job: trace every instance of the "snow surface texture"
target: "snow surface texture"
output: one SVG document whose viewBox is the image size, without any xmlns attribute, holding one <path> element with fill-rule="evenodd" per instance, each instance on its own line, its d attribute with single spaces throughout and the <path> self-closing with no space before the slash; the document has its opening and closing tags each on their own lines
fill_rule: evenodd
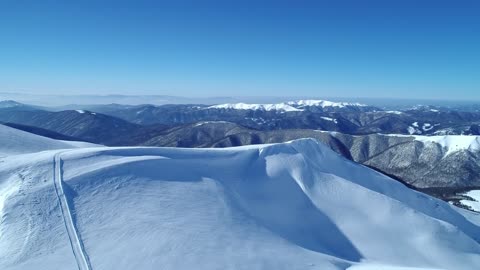
<svg viewBox="0 0 480 270">
<path fill-rule="evenodd" d="M 94 147 L 99 145 L 84 142 L 64 141 L 56 140 L 26 132 L 0 124 L 0 157 L 9 155 L 31 153 L 48 150 L 87 147 Z"/>
<path fill-rule="evenodd" d="M 473 201 L 471 200 L 460 200 L 461 203 L 470 207 L 475 211 L 480 212 L 480 190 L 472 190 L 464 194 L 465 195 L 473 199 Z"/>
<path fill-rule="evenodd" d="M 297 111 L 304 111 L 300 108 L 309 107 L 323 107 L 321 108 L 332 107 L 343 108 L 349 106 L 364 107 L 368 105 L 358 103 L 336 102 L 327 101 L 323 100 L 299 100 L 297 101 L 292 101 L 284 103 L 272 104 L 257 104 L 235 103 L 221 104 L 208 107 L 208 108 L 221 109 L 244 110 L 251 110 L 274 111 L 288 112 Z"/>
<path fill-rule="evenodd" d="M 220 149 L 130 148 L 96 148 L 53 151 L 0 158 L 0 269 L 255 269 L 348 269 L 357 270 L 388 269 L 392 270 L 419 269 L 476 269 L 480 263 L 480 238 L 479 217 L 438 200 L 414 191 L 383 175 L 341 157 L 325 146 L 309 138 L 281 144 Z"/>
</svg>

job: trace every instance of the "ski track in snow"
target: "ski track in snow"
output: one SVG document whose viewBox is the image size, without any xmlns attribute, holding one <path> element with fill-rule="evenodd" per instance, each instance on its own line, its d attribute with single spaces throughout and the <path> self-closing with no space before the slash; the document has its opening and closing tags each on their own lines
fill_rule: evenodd
<svg viewBox="0 0 480 270">
<path fill-rule="evenodd" d="M 79 237 L 70 209 L 66 195 L 63 188 L 63 183 L 62 160 L 60 156 L 63 152 L 59 152 L 54 155 L 53 164 L 54 162 L 54 174 L 53 172 L 55 190 L 60 206 L 64 222 L 69 239 L 73 254 L 76 260 L 79 270 L 92 270 L 91 265 L 85 251 L 82 243 Z"/>
</svg>

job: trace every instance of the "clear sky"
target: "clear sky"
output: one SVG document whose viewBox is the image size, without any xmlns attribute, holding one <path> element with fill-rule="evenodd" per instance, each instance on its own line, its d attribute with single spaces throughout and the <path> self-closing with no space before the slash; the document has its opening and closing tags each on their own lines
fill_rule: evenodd
<svg viewBox="0 0 480 270">
<path fill-rule="evenodd" d="M 0 91 L 58 94 L 159 94 L 189 96 L 285 96 L 384 97 L 448 99 L 480 99 L 480 1 L 453 0 L 447 1 L 410 0 L 292 1 L 207 1 L 144 1 L 140 0 L 124 1 L 47 1 L 2 0 L 0 4 Z"/>
</svg>

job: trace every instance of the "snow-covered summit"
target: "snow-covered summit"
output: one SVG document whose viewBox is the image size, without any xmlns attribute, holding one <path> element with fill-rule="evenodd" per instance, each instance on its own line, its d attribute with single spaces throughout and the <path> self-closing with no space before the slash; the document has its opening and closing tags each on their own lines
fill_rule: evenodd
<svg viewBox="0 0 480 270">
<path fill-rule="evenodd" d="M 17 107 L 24 106 L 24 104 L 11 100 L 0 100 L 0 108 L 13 108 Z"/>
<path fill-rule="evenodd" d="M 210 106 L 207 108 L 219 109 L 223 109 L 244 110 L 252 110 L 273 111 L 279 111 L 288 112 L 297 111 L 301 111 L 301 110 L 284 103 L 274 104 L 257 104 L 237 103 L 229 103 L 225 104 L 222 104 Z"/>
<path fill-rule="evenodd" d="M 312 106 L 325 108 L 326 107 L 332 107 L 343 108 L 348 106 L 357 107 L 366 107 L 367 105 L 359 103 L 339 102 L 335 102 L 324 100 L 300 100 L 296 101 L 291 101 L 286 103 L 294 107 L 307 107 Z"/>
<path fill-rule="evenodd" d="M 473 270 L 480 264 L 480 228 L 475 218 L 446 203 L 409 189 L 402 184 L 375 171 L 342 158 L 327 147 L 311 139 L 304 139 L 281 144 L 260 145 L 221 149 L 144 148 L 140 147 L 74 149 L 58 154 L 47 152 L 0 159 L 0 269 L 77 269 L 79 265 L 89 265 L 94 269 L 320 269 L 324 270 L 365 269 L 407 269 L 414 268 Z"/>
<path fill-rule="evenodd" d="M 337 108 L 354 107 L 365 107 L 368 105 L 357 103 L 339 102 L 335 102 L 323 100 L 300 100 L 296 101 L 292 101 L 274 104 L 258 104 L 236 103 L 231 103 L 215 105 L 206 108 L 222 109 L 245 110 L 251 110 L 274 111 L 281 111 L 286 112 L 299 111 L 303 111 L 305 107 Z"/>
</svg>

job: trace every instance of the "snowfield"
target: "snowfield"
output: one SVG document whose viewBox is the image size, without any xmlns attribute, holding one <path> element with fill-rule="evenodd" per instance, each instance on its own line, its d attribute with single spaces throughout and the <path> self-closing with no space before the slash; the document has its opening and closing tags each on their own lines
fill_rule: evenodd
<svg viewBox="0 0 480 270">
<path fill-rule="evenodd" d="M 480 264 L 480 239 L 479 216 L 412 190 L 385 176 L 341 157 L 327 147 L 311 139 L 303 139 L 287 143 L 219 149 L 141 148 L 91 148 L 47 151 L 39 153 L 6 156 L 0 159 L 0 269 L 109 269 L 308 269 L 395 270 L 418 269 L 477 269 Z"/>
<path fill-rule="evenodd" d="M 476 136 L 472 135 L 471 136 L 465 135 L 446 135 L 444 136 L 415 136 L 415 140 L 420 141 L 426 143 L 434 143 L 439 144 L 442 148 L 447 149 L 446 155 L 459 151 L 463 150 L 476 151 L 480 151 L 480 136 Z"/>
<path fill-rule="evenodd" d="M 474 135 L 437 135 L 433 136 L 415 135 L 393 134 L 379 134 L 380 135 L 394 137 L 407 137 L 411 138 L 416 141 L 420 142 L 424 144 L 431 144 L 438 145 L 443 151 L 445 156 L 461 151 L 465 151 L 476 152 L 480 151 L 480 136 Z M 334 135 L 340 133 L 332 131 L 324 131 L 318 130 L 318 132 L 330 133 Z"/>
<path fill-rule="evenodd" d="M 26 132 L 0 124 L 0 157 L 16 154 L 22 154 L 31 153 L 48 150 L 61 149 L 73 148 L 94 147 L 99 145 L 84 142 L 64 141 L 56 140 Z"/>
<path fill-rule="evenodd" d="M 480 190 L 471 190 L 464 194 L 464 195 L 468 196 L 474 200 L 460 200 L 460 203 L 470 207 L 475 211 L 480 212 Z"/>
</svg>

